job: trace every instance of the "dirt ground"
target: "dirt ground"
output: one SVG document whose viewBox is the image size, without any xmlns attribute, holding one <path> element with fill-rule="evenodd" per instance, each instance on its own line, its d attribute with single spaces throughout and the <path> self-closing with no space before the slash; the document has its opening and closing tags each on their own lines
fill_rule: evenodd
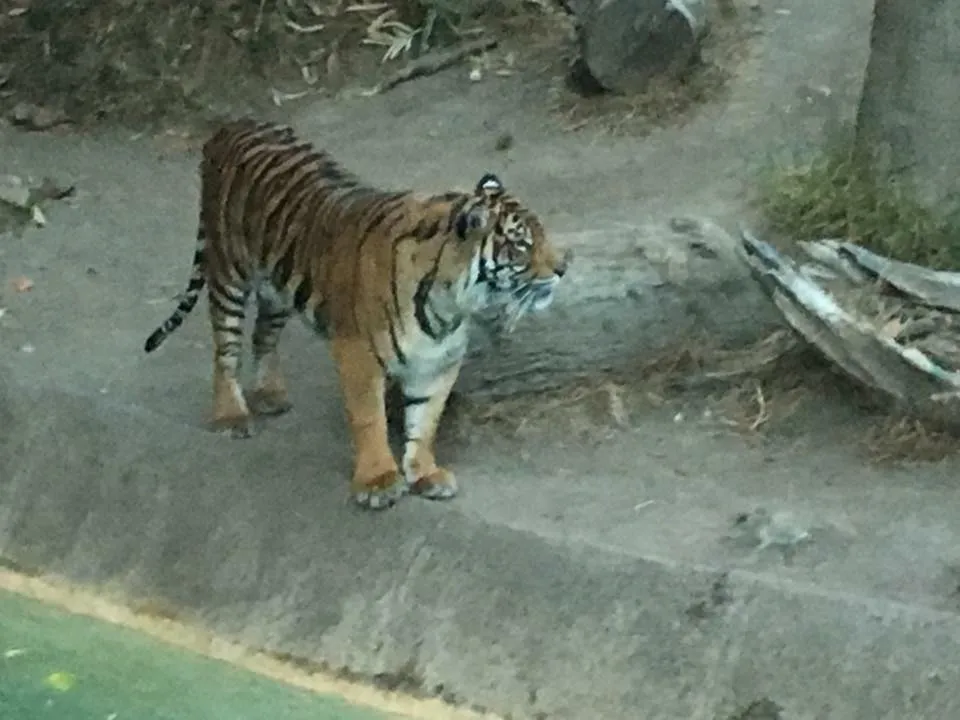
<svg viewBox="0 0 960 720">
<path fill-rule="evenodd" d="M 732 406 L 699 390 L 675 396 L 641 383 L 625 389 L 622 409 L 607 390 L 581 401 L 554 404 L 529 398 L 510 408 L 508 422 L 486 422 L 464 417 L 446 427 L 442 453 L 459 470 L 465 489 L 457 510 L 566 542 L 592 544 L 699 566 L 749 566 L 834 590 L 960 611 L 960 533 L 957 529 L 956 460 L 885 468 L 871 464 L 863 443 L 877 416 L 852 401 L 857 395 L 817 371 L 795 396 L 806 399 L 792 415 L 743 433 L 743 412 L 774 397 L 752 391 Z M 822 141 L 824 132 L 852 114 L 866 58 L 870 8 L 855 0 L 783 0 L 754 3 L 758 27 L 726 92 L 701 106 L 681 125 L 637 134 L 622 122 L 561 110 L 554 71 L 517 43 L 498 52 L 516 51 L 515 73 L 470 82 L 464 65 L 377 96 L 306 97 L 273 110 L 363 175 L 386 184 L 426 187 L 462 186 L 487 169 L 495 171 L 533 203 L 558 233 L 635 225 L 648 217 L 705 216 L 731 229 L 754 220 L 747 203 L 752 175 L 774 152 Z M 77 184 L 76 197 L 48 208 L 48 227 L 0 240 L 0 308 L 0 361 L 26 376 L 141 407 L 199 429 L 208 407 L 208 328 L 198 312 L 156 356 L 142 355 L 142 339 L 171 311 L 171 299 L 186 281 L 196 212 L 195 142 L 177 133 L 149 135 L 115 129 L 70 133 L 24 133 L 9 127 L 0 130 L 1 171 Z M 333 371 L 325 353 L 296 326 L 285 339 L 296 410 L 270 424 L 256 444 L 287 433 L 313 448 L 331 483 L 345 482 L 350 460 Z M 744 538 L 759 507 L 775 517 L 763 539 Z M 778 553 L 778 531 L 802 539 L 795 553 Z M 17 293 L 9 280 L 29 277 L 33 289 Z"/>
</svg>

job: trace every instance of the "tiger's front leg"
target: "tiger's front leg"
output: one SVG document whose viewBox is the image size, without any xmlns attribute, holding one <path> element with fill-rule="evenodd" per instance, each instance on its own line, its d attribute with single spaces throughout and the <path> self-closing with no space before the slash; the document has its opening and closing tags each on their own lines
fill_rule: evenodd
<svg viewBox="0 0 960 720">
<path fill-rule="evenodd" d="M 405 434 L 403 465 L 406 481 L 411 492 L 430 499 L 450 499 L 458 493 L 456 478 L 451 471 L 437 465 L 434 453 L 434 444 L 439 421 L 461 368 L 461 360 L 438 376 L 427 378 L 409 379 L 403 383 Z"/>
<path fill-rule="evenodd" d="M 389 446 L 384 394 L 385 380 L 383 371 L 365 339 L 345 339 L 336 337 L 331 342 L 333 355 L 338 370 L 354 447 L 355 463 L 351 491 L 356 502 L 363 507 L 374 510 L 386 509 L 395 504 L 406 492 L 406 487 Z"/>
</svg>

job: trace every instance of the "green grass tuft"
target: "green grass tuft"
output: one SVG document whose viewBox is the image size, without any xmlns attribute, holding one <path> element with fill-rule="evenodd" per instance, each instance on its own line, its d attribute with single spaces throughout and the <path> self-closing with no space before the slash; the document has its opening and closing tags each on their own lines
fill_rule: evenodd
<svg viewBox="0 0 960 720">
<path fill-rule="evenodd" d="M 812 153 L 805 160 L 774 164 L 762 173 L 758 190 L 758 205 L 770 230 L 796 241 L 842 238 L 894 259 L 938 269 L 960 270 L 960 214 L 954 208 L 946 212 L 923 205 L 905 185 L 892 180 L 882 180 L 847 149 L 834 147 Z"/>
</svg>

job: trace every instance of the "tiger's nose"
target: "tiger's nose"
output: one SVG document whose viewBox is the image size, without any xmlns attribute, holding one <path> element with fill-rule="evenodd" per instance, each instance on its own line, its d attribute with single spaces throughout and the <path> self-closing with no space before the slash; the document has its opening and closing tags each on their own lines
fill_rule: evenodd
<svg viewBox="0 0 960 720">
<path fill-rule="evenodd" d="M 558 278 L 562 278 L 566 273 L 573 258 L 573 254 L 571 250 L 567 250 L 559 261 L 554 269 L 554 273 Z"/>
</svg>

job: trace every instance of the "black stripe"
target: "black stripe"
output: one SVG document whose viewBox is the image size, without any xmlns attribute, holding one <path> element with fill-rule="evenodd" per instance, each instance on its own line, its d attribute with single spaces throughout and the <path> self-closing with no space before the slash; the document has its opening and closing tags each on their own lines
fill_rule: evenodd
<svg viewBox="0 0 960 720">
<path fill-rule="evenodd" d="M 307 303 L 313 292 L 312 283 L 308 277 L 304 277 L 295 290 L 293 299 L 293 303 L 295 310 L 302 313 L 305 309 Z M 287 281 L 292 273 L 293 259 L 293 246 L 281 258 L 278 268 L 282 264 L 282 270 L 286 276 Z M 280 286 L 285 286 L 286 281 L 284 281 Z"/>
<path fill-rule="evenodd" d="M 246 238 L 252 239 L 256 236 L 253 226 L 255 220 L 259 219 L 257 209 L 259 205 L 259 198 L 254 197 L 252 204 L 255 210 L 251 212 L 248 207 L 251 203 L 250 196 L 255 196 L 264 189 L 261 183 L 262 178 L 279 163 L 284 159 L 275 152 L 270 152 L 266 146 L 260 146 L 255 149 L 263 151 L 263 157 L 244 158 L 244 164 L 248 166 L 241 169 L 243 176 L 239 187 L 232 197 L 238 204 L 238 209 L 242 214 L 241 226 L 243 234 Z M 232 199 L 228 197 L 227 202 Z"/>
<path fill-rule="evenodd" d="M 488 235 L 488 237 L 484 238 L 479 249 L 479 263 L 477 283 L 480 284 L 485 283 L 489 283 L 490 279 L 489 268 L 486 251 L 489 242 L 491 242 Z"/>
<path fill-rule="evenodd" d="M 278 323 L 285 323 L 291 315 L 290 311 L 286 309 L 282 309 L 280 310 L 267 310 L 267 312 L 258 311 L 257 320 L 259 322 L 268 322 L 272 325 Z"/>
<path fill-rule="evenodd" d="M 155 330 L 145 341 L 144 348 L 145 353 L 151 353 L 165 340 L 168 333 L 163 326 Z"/>
<path fill-rule="evenodd" d="M 403 405 L 405 409 L 409 407 L 425 404 L 430 401 L 430 397 L 413 397 L 403 394 Z"/>
<path fill-rule="evenodd" d="M 427 312 L 427 304 L 436 278 L 439 256 L 433 267 L 418 283 L 414 296 L 414 303 L 415 317 L 420 328 L 427 336 L 434 340 L 439 340 L 439 336 L 435 331 L 430 322 Z"/>
<path fill-rule="evenodd" d="M 214 327 L 215 334 L 221 338 L 220 345 L 223 350 L 218 354 L 223 355 L 230 354 L 230 349 L 232 348 L 239 351 L 242 347 L 243 342 L 242 331 L 234 328 L 220 327 Z M 224 340 L 222 336 L 230 336 L 229 339 Z"/>
<path fill-rule="evenodd" d="M 368 335 L 368 342 L 370 346 L 371 351 L 375 358 L 382 372 L 385 374 L 387 373 L 387 366 L 384 360 L 379 354 L 373 337 Z"/>
<path fill-rule="evenodd" d="M 428 240 L 436 235 L 440 230 L 440 222 L 435 219 L 430 220 L 424 219 L 417 223 L 412 234 L 418 241 L 422 242 Z"/>
<path fill-rule="evenodd" d="M 387 315 L 388 329 L 392 347 L 395 357 L 400 364 L 405 365 L 407 364 L 407 359 L 400 346 L 396 331 L 396 327 L 394 323 L 390 322 L 389 311 L 385 306 L 384 308 Z"/>
<path fill-rule="evenodd" d="M 317 307 L 307 316 L 311 321 L 312 330 L 318 335 L 322 337 L 329 337 L 329 324 L 325 315 L 323 305 Z"/>
<path fill-rule="evenodd" d="M 386 220 L 388 216 L 396 210 L 397 197 L 388 197 L 378 201 L 378 206 L 373 214 L 367 218 L 367 222 L 360 228 L 361 245 L 365 243 L 370 237 L 375 229 Z"/>
<path fill-rule="evenodd" d="M 215 292 L 210 292 L 208 298 L 209 302 L 218 310 L 224 314 L 236 318 L 244 319 L 245 313 L 245 309 L 243 305 L 237 306 L 227 306 Z"/>
<path fill-rule="evenodd" d="M 267 214 L 261 215 L 262 225 L 257 229 L 256 233 L 265 233 L 276 224 L 273 221 L 277 214 L 290 209 L 293 202 L 293 198 L 298 188 L 305 183 L 310 184 L 315 180 L 315 172 L 305 172 L 291 185 L 285 185 L 278 190 L 279 194 L 268 198 L 265 204 L 267 208 Z M 282 179 L 287 181 L 306 166 L 316 162 L 316 158 L 308 154 L 296 159 L 292 166 L 284 169 L 284 176 L 270 179 L 271 181 Z M 282 238 L 287 230 L 284 226 L 276 236 Z M 267 247 L 263 250 L 266 254 Z M 264 255 L 262 262 L 266 260 Z"/>
<path fill-rule="evenodd" d="M 461 195 L 460 199 L 452 204 L 450 212 L 447 219 L 447 223 L 446 232 L 451 232 L 457 225 L 464 208 L 467 203 L 468 198 Z"/>
<path fill-rule="evenodd" d="M 239 305 L 245 305 L 247 295 L 243 290 L 231 285 L 225 285 L 215 278 L 211 281 L 210 293 L 219 295 L 228 300 Z"/>
<path fill-rule="evenodd" d="M 397 256 L 401 239 L 396 239 L 393 244 L 391 255 L 391 266 L 389 279 L 395 319 L 402 331 L 403 327 L 403 319 L 400 306 L 399 296 L 398 279 Z"/>
<path fill-rule="evenodd" d="M 312 189 L 310 175 L 305 175 L 293 185 L 284 189 L 285 197 L 282 203 L 285 207 L 277 225 L 278 229 L 271 243 L 264 242 L 262 263 L 265 264 L 269 250 L 268 246 L 283 242 L 289 238 L 289 247 L 297 247 L 303 240 L 302 236 L 298 237 L 289 237 L 291 227 L 298 216 L 302 215 L 304 208 L 304 203 L 316 199 L 310 197 Z M 267 228 L 275 226 L 268 220 Z"/>
<path fill-rule="evenodd" d="M 238 366 L 239 364 L 238 358 L 240 354 L 241 346 L 240 342 L 227 342 L 222 344 L 216 353 L 215 358 L 219 361 L 225 358 L 233 359 Z"/>
<path fill-rule="evenodd" d="M 360 228 L 359 241 L 353 250 L 354 254 L 353 287 L 361 287 L 360 278 L 364 245 L 372 238 L 374 229 L 385 220 L 396 208 L 396 201 L 405 196 L 399 192 L 383 197 L 372 216 L 368 217 L 366 223 Z M 357 308 L 354 306 L 354 321 L 358 329 L 361 325 L 357 315 Z"/>
</svg>

